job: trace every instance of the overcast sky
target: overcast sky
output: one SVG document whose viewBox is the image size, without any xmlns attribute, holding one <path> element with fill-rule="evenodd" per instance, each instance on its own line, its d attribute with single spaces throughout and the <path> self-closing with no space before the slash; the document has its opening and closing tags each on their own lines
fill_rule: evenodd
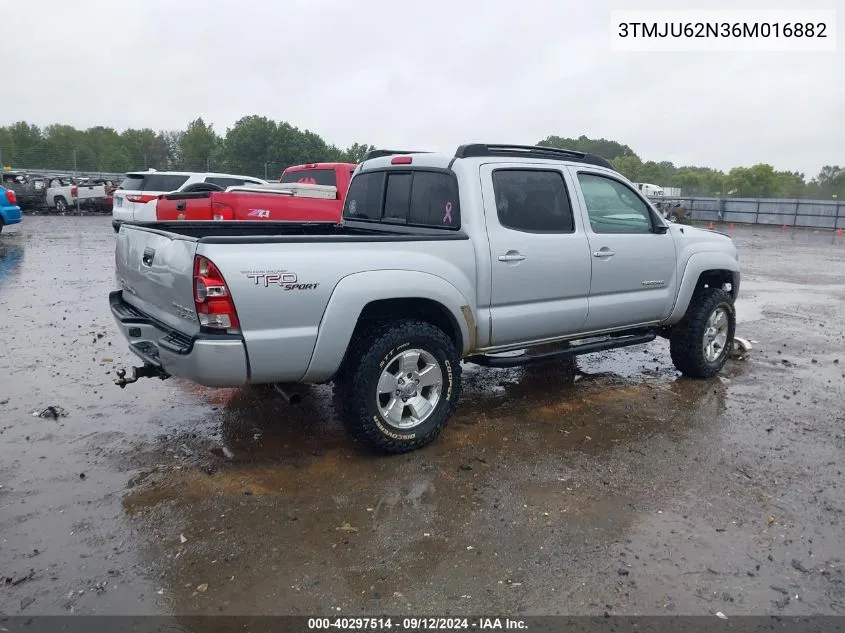
<svg viewBox="0 0 845 633">
<path fill-rule="evenodd" d="M 41 125 L 60 122 L 83 128 L 98 125 L 175 130 L 200 115 L 222 134 L 242 115 L 260 114 L 317 132 L 330 143 L 345 146 L 358 141 L 384 147 L 452 150 L 457 144 L 475 141 L 533 143 L 549 135 L 603 137 L 629 144 L 643 159 L 728 168 L 762 162 L 815 175 L 823 164 L 845 164 L 845 41 L 835 53 L 618 53 L 610 50 L 610 10 L 652 8 L 802 8 L 845 9 L 845 0 L 694 1 L 526 0 L 274 0 L 31 0 L 3 10 L 0 43 L 5 79 L 0 90 L 0 125 L 23 119 Z"/>
</svg>

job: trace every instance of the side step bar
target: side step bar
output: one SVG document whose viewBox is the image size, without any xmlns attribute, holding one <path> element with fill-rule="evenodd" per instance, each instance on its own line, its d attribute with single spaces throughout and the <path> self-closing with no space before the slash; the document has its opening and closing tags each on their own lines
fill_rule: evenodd
<svg viewBox="0 0 845 633">
<path fill-rule="evenodd" d="M 598 341 L 579 344 L 572 344 L 555 351 L 537 354 L 525 353 L 513 356 L 502 356 L 480 355 L 470 356 L 464 359 L 467 362 L 486 367 L 501 368 L 511 368 L 544 361 L 563 358 L 612 349 L 648 343 L 654 340 L 657 335 L 657 331 L 648 331 L 643 333 L 631 334 L 619 336 L 612 336 Z"/>
</svg>

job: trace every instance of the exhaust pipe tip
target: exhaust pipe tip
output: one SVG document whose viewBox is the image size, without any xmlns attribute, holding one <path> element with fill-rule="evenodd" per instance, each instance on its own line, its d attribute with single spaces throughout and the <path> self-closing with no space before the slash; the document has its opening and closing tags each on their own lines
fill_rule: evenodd
<svg viewBox="0 0 845 633">
<path fill-rule="evenodd" d="M 301 393 L 290 389 L 287 389 L 276 382 L 273 386 L 276 391 L 280 394 L 287 404 L 294 406 L 301 404 L 303 398 Z"/>
</svg>

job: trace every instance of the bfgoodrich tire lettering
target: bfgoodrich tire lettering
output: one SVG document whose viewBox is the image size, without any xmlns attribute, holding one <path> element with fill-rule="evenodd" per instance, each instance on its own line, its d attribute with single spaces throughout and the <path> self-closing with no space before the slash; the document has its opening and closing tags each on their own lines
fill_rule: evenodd
<svg viewBox="0 0 845 633">
<path fill-rule="evenodd" d="M 451 339 L 440 329 L 426 322 L 415 320 L 403 320 L 378 324 L 374 329 L 353 341 L 343 368 L 335 380 L 335 402 L 342 420 L 353 436 L 382 452 L 403 453 L 418 449 L 434 441 L 445 427 L 453 412 L 460 395 L 461 383 L 461 369 L 457 352 Z M 440 396 L 431 412 L 417 425 L 407 429 L 399 428 L 381 413 L 377 396 L 379 382 L 387 365 L 405 350 L 421 349 L 435 360 L 442 378 Z"/>
<path fill-rule="evenodd" d="M 670 337 L 670 353 L 675 367 L 685 375 L 694 378 L 709 378 L 719 373 L 726 363 L 729 351 L 734 339 L 736 321 L 734 304 L 731 296 L 725 290 L 714 288 L 704 288 L 693 297 L 682 320 L 673 327 Z M 725 343 L 721 346 L 718 356 L 709 360 L 706 352 L 705 337 L 711 316 L 720 311 L 727 317 L 727 334 Z"/>
</svg>

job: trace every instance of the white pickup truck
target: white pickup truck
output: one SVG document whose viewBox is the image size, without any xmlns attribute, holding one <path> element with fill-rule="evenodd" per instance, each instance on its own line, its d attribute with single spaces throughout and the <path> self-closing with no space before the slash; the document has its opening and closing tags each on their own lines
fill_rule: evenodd
<svg viewBox="0 0 845 633">
<path fill-rule="evenodd" d="M 281 383 L 280 391 L 296 395 L 291 384 L 334 381 L 338 412 L 355 436 L 384 451 L 399 453 L 425 446 L 441 433 L 459 400 L 462 362 L 502 367 L 650 342 L 659 336 L 668 339 L 673 365 L 686 376 L 709 379 L 723 368 L 733 342 L 740 275 L 737 250 L 730 236 L 664 221 L 641 193 L 602 158 L 578 152 L 537 147 L 473 144 L 459 147 L 454 154 L 372 151 L 355 171 L 344 204 L 342 223 L 196 222 L 123 223 L 117 236 L 115 258 L 119 288 L 108 298 L 118 327 L 143 365 L 117 375 L 120 387 L 142 376 L 165 378 L 172 375 L 207 386 L 232 387 L 256 383 Z"/>
<path fill-rule="evenodd" d="M 76 182 L 72 178 L 60 176 L 54 176 L 48 179 L 48 187 L 46 193 L 46 203 L 48 207 L 55 208 L 57 212 L 64 213 L 77 205 L 82 206 L 96 205 L 106 198 L 105 186 L 91 183 L 90 184 L 83 180 Z"/>
</svg>

